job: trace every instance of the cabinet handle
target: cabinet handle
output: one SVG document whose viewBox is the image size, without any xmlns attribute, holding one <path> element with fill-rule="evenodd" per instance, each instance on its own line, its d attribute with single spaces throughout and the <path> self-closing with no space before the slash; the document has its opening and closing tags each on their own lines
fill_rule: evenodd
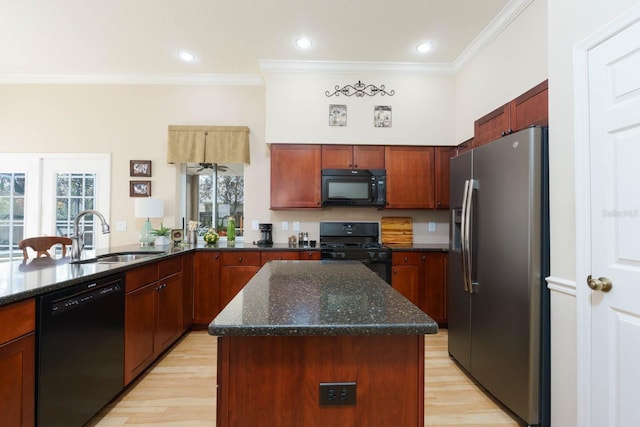
<svg viewBox="0 0 640 427">
<path fill-rule="evenodd" d="M 219 258 L 219 254 L 216 254 L 215 257 L 215 259 L 218 259 Z"/>
<path fill-rule="evenodd" d="M 356 165 L 355 163 L 354 168 L 356 168 L 357 170 L 358 166 L 357 163 Z"/>
<path fill-rule="evenodd" d="M 394 274 L 397 274 L 397 269 L 394 268 L 393 271 Z"/>
<path fill-rule="evenodd" d="M 239 262 L 242 262 L 243 260 L 242 256 L 241 258 L 240 256 L 238 259 Z"/>
<path fill-rule="evenodd" d="M 426 260 L 426 256 L 424 254 L 422 257 L 422 260 Z"/>
<path fill-rule="evenodd" d="M 404 261 L 407 262 L 408 262 L 408 257 L 404 257 Z"/>
</svg>

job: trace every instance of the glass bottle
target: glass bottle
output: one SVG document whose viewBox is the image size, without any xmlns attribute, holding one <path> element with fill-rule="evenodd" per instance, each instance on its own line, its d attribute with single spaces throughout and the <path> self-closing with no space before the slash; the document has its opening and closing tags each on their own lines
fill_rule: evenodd
<svg viewBox="0 0 640 427">
<path fill-rule="evenodd" d="M 227 241 L 230 242 L 235 241 L 235 218 L 231 217 L 229 217 L 227 223 Z"/>
</svg>

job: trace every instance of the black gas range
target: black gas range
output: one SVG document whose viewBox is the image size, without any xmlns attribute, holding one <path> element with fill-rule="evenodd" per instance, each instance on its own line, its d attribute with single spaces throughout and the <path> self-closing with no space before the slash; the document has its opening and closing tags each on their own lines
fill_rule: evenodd
<svg viewBox="0 0 640 427">
<path fill-rule="evenodd" d="M 321 258 L 329 260 L 360 261 L 376 273 L 388 283 L 391 284 L 391 250 L 385 247 L 379 243 L 379 224 L 375 222 L 320 222 L 320 240 Z"/>
</svg>

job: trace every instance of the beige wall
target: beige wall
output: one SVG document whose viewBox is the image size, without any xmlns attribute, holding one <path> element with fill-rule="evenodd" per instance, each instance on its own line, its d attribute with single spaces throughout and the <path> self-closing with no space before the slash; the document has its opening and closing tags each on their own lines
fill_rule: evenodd
<svg viewBox="0 0 640 427">
<path fill-rule="evenodd" d="M 455 141 L 459 143 L 473 137 L 473 121 L 490 112 L 546 79 L 548 75 L 547 58 L 547 0 L 534 0 L 528 7 L 471 62 L 460 70 L 456 76 L 455 88 L 456 108 Z"/>
<path fill-rule="evenodd" d="M 111 245 L 134 243 L 143 220 L 134 218 L 134 199 L 129 196 L 129 160 L 152 160 L 152 196 L 165 200 L 165 225 L 182 227 L 177 194 L 180 189 L 177 166 L 166 164 L 167 125 L 178 124 L 245 125 L 250 127 L 251 155 L 259 161 L 264 145 L 264 87 L 170 86 L 136 85 L 0 85 L 0 152 L 66 153 L 71 152 L 111 153 L 112 168 L 111 173 L 111 212 L 105 213 L 112 226 Z M 116 232 L 114 226 L 116 221 L 127 221 L 127 232 Z M 155 227 L 160 221 L 153 221 Z"/>
<path fill-rule="evenodd" d="M 455 145 L 452 131 L 455 115 L 454 97 L 454 77 L 444 75 L 387 74 L 299 72 L 267 72 L 265 76 L 266 88 L 266 110 L 267 118 L 266 140 L 270 143 L 335 143 L 362 144 Z M 365 84 L 384 85 L 387 91 L 395 90 L 394 96 L 380 95 L 359 97 L 342 95 L 327 97 L 325 91 L 333 92 L 336 86 L 353 85 L 359 81 Z M 342 104 L 347 106 L 347 127 L 328 126 L 329 104 Z M 392 106 L 392 126 L 388 128 L 375 128 L 373 122 L 375 105 Z"/>
</svg>

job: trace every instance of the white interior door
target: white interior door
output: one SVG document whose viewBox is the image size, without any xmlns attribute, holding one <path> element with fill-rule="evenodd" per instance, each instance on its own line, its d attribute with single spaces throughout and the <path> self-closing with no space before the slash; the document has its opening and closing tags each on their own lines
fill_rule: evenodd
<svg viewBox="0 0 640 427">
<path fill-rule="evenodd" d="M 640 412 L 637 399 L 640 394 L 640 143 L 640 23 L 637 17 L 635 23 L 626 24 L 587 52 L 588 70 L 588 94 L 590 201 L 590 273 L 596 278 L 608 278 L 612 283 L 611 291 L 588 290 L 591 314 L 590 419 L 592 426 L 625 427 L 640 427 Z M 586 286 L 585 277 L 578 277 L 578 282 Z"/>
</svg>

